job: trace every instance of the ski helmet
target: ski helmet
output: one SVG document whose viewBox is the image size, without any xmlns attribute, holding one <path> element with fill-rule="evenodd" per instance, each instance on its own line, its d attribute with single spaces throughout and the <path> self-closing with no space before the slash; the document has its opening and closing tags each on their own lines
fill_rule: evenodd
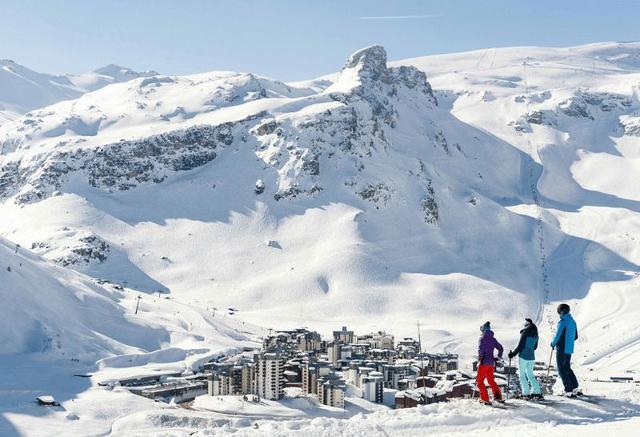
<svg viewBox="0 0 640 437">
<path fill-rule="evenodd" d="M 570 307 L 569 305 L 565 303 L 561 303 L 557 308 L 557 311 L 559 315 L 568 314 L 570 311 Z"/>
</svg>

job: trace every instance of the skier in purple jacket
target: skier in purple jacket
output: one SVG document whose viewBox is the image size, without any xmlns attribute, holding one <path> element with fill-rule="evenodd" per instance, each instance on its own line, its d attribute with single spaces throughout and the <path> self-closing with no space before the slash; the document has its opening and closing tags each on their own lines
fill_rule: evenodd
<svg viewBox="0 0 640 437">
<path fill-rule="evenodd" d="M 494 400 L 498 402 L 504 402 L 500 389 L 495 381 L 494 376 L 495 365 L 494 350 L 498 349 L 498 358 L 501 359 L 504 350 L 501 344 L 495 338 L 489 321 L 488 321 L 480 327 L 482 334 L 479 341 L 478 356 L 478 367 L 476 383 L 480 392 L 480 402 L 487 404 L 491 404 L 485 384 L 485 379 L 488 383 L 493 393 Z"/>
</svg>

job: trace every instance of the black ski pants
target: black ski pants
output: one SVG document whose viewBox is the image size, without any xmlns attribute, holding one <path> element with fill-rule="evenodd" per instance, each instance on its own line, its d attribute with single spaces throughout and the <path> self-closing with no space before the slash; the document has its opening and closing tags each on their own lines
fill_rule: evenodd
<svg viewBox="0 0 640 437">
<path fill-rule="evenodd" d="M 577 379 L 571 367 L 571 354 L 564 353 L 563 348 L 559 347 L 556 356 L 558 373 L 562 381 L 564 386 L 565 392 L 570 392 L 579 386 Z"/>
</svg>

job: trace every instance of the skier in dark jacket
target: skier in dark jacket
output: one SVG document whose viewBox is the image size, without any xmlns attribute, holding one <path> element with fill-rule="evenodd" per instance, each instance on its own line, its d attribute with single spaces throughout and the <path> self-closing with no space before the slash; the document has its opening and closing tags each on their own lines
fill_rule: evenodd
<svg viewBox="0 0 640 437">
<path fill-rule="evenodd" d="M 556 356 L 558 373 L 561 378 L 567 395 L 573 397 L 581 394 L 576 376 L 571 368 L 571 357 L 574 351 L 574 343 L 578 338 L 578 334 L 577 325 L 570 313 L 570 308 L 568 304 L 563 303 L 558 306 L 557 311 L 560 317 L 555 337 L 551 343 L 551 347 L 556 349 Z"/>
<path fill-rule="evenodd" d="M 494 349 L 498 349 L 498 358 L 502 359 L 503 347 L 495 338 L 489 320 L 480 327 L 482 334 L 479 341 L 477 378 L 476 382 L 480 393 L 480 401 L 485 404 L 491 404 L 485 384 L 486 379 L 492 391 L 494 400 L 498 402 L 504 402 L 502 396 L 500 389 L 496 383 L 494 377 L 494 373 L 496 361 L 494 357 Z"/>
<path fill-rule="evenodd" d="M 519 355 L 519 376 L 522 393 L 524 397 L 532 399 L 542 399 L 541 388 L 533 372 L 535 361 L 535 351 L 538 345 L 538 331 L 537 327 L 530 318 L 526 318 L 524 326 L 520 332 L 521 336 L 518 345 L 514 350 L 509 352 L 508 356 L 510 359 Z"/>
</svg>

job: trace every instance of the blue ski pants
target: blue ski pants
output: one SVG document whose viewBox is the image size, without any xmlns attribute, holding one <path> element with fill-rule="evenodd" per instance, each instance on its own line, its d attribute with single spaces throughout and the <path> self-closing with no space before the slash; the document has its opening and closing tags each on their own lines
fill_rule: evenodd
<svg viewBox="0 0 640 437">
<path fill-rule="evenodd" d="M 535 361 L 533 360 L 527 360 L 520 357 L 519 360 L 519 376 L 522 393 L 523 395 L 536 394 L 541 394 L 541 389 L 539 384 L 533 372 Z"/>
</svg>

